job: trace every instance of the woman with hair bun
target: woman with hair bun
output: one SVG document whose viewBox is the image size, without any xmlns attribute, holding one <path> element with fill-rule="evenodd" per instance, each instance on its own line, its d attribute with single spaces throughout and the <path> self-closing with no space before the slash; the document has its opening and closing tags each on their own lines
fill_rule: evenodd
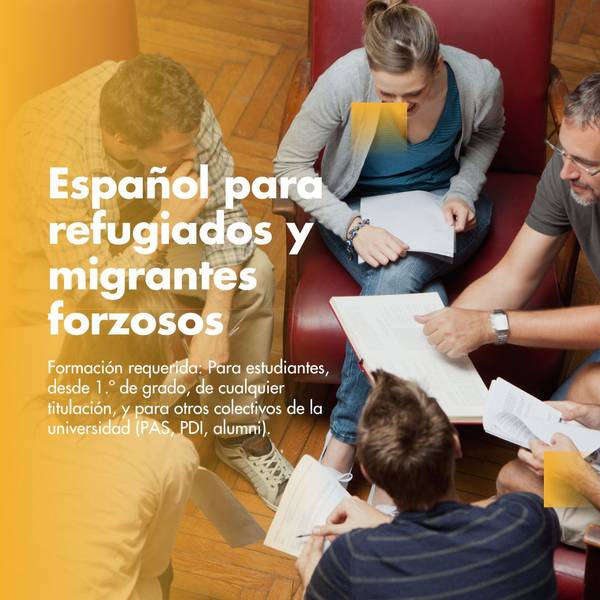
<svg viewBox="0 0 600 600">
<path fill-rule="evenodd" d="M 481 192 L 486 179 L 486 172 L 498 148 L 504 127 L 503 91 L 500 73 L 490 62 L 460 49 L 440 44 L 436 28 L 426 11 L 401 0 L 370 0 L 365 7 L 363 47 L 342 56 L 320 76 L 284 138 L 275 160 L 275 175 L 293 177 L 315 176 L 314 165 L 321 150 L 325 148 L 322 164 L 323 198 L 304 200 L 292 186 L 290 197 L 316 220 L 324 243 L 362 288 L 361 295 L 395 294 L 421 292 L 433 285 L 446 298 L 438 279 L 468 260 L 483 242 L 491 222 L 491 202 Z M 444 216 L 457 233 L 455 258 L 452 264 L 425 254 L 407 254 L 408 245 L 383 228 L 364 223 L 358 211 L 361 197 L 423 189 L 442 195 Z M 331 420 L 331 428 L 322 459 L 324 464 L 340 472 L 347 472 L 353 464 L 357 422 L 369 390 L 369 382 L 361 371 L 351 347 L 347 344 L 341 382 Z M 384 117 L 390 111 L 380 111 L 376 124 L 361 143 L 352 145 L 352 103 L 406 103 L 406 138 L 390 134 L 395 125 Z"/>
</svg>

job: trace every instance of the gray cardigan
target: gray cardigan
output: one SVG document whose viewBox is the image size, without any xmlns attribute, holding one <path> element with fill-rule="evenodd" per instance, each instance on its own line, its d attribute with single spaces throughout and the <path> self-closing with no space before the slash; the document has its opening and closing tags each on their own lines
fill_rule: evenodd
<svg viewBox="0 0 600 600">
<path fill-rule="evenodd" d="M 325 151 L 322 163 L 323 195 L 321 199 L 304 199 L 299 196 L 295 185 L 290 185 L 290 197 L 324 226 L 344 239 L 349 223 L 358 215 L 342 199 L 353 189 L 359 178 L 375 130 L 369 132 L 369 144 L 363 145 L 356 151 L 352 148 L 350 115 L 352 102 L 378 102 L 365 50 L 361 48 L 352 51 L 339 59 L 320 76 L 283 139 L 273 164 L 276 177 L 315 177 L 314 164 L 323 146 Z M 486 180 L 485 174 L 497 150 L 502 135 L 505 121 L 503 107 L 503 87 L 499 71 L 488 61 L 462 50 L 448 46 L 441 46 L 441 53 L 454 72 L 459 92 L 462 118 L 462 133 L 455 149 L 455 155 L 459 162 L 459 171 L 451 180 L 447 196 L 460 197 L 473 206 Z"/>
</svg>

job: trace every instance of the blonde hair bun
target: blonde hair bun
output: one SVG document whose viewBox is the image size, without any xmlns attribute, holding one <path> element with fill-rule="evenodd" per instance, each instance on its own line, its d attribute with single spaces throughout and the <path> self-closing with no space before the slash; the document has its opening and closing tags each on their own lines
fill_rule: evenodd
<svg viewBox="0 0 600 600">
<path fill-rule="evenodd" d="M 367 24 L 377 15 L 382 13 L 395 6 L 408 5 L 408 0 L 368 0 L 364 12 L 364 23 Z"/>
<path fill-rule="evenodd" d="M 363 41 L 370 67 L 373 70 L 395 73 L 406 73 L 417 67 L 423 67 L 433 72 L 439 56 L 439 37 L 435 26 L 428 14 L 420 8 L 410 4 L 405 0 L 369 0 L 365 6 L 364 19 L 365 28 Z"/>
</svg>

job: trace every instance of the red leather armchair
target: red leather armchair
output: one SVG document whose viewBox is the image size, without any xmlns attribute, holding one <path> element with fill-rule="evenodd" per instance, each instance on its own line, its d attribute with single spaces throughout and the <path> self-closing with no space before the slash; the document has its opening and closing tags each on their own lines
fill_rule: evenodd
<svg viewBox="0 0 600 600">
<path fill-rule="evenodd" d="M 414 4 L 426 9 L 437 25 L 442 42 L 459 47 L 491 60 L 501 71 L 505 89 L 506 132 L 489 174 L 486 190 L 494 202 L 494 217 L 489 237 L 475 257 L 445 281 L 451 300 L 472 281 L 488 271 L 502 257 L 521 226 L 533 199 L 537 182 L 545 164 L 544 142 L 548 101 L 557 127 L 562 117 L 562 102 L 567 91 L 559 72 L 550 65 L 554 4 L 552 0 L 453 0 L 413 0 Z M 317 232 L 313 231 L 298 257 L 288 257 L 285 294 L 284 355 L 289 362 L 302 363 L 307 361 L 325 364 L 329 374 L 289 378 L 285 381 L 292 396 L 298 383 L 338 383 L 346 339 L 328 305 L 331 295 L 356 295 L 360 289 L 323 245 Z M 297 113 L 312 84 L 325 69 L 340 56 L 361 45 L 363 0 L 311 0 L 309 57 L 299 62 L 291 85 L 281 130 L 281 138 Z M 501 376 L 541 397 L 547 397 L 557 384 L 563 356 L 561 352 L 507 346 L 482 348 L 471 356 L 485 381 Z M 567 255 L 559 267 L 549 270 L 528 307 L 555 307 L 569 303 L 578 248 L 572 240 Z M 585 553 L 560 546 L 555 559 L 560 598 L 571 599 L 582 598 Z M 300 225 L 309 218 L 290 200 L 275 200 L 272 212 Z M 591 575 L 595 570 L 588 565 L 586 598 L 592 598 Z M 588 560 L 593 560 L 594 552 L 589 551 Z"/>
<path fill-rule="evenodd" d="M 478 0 L 416 0 L 415 4 L 424 7 L 436 22 L 443 43 L 457 46 L 489 59 L 501 70 L 505 88 L 506 132 L 489 174 L 486 190 L 494 202 L 494 216 L 491 231 L 483 247 L 469 263 L 445 280 L 450 297 L 454 297 L 472 281 L 486 272 L 501 258 L 523 222 L 534 195 L 536 185 L 545 163 L 544 145 L 552 36 L 553 4 L 551 0 L 505 0 L 499 12 L 497 2 L 482 2 Z M 315 230 L 298 257 L 289 257 L 287 266 L 286 311 L 284 349 L 286 360 L 293 362 L 311 361 L 326 365 L 329 376 L 311 375 L 294 381 L 338 384 L 344 349 L 344 336 L 328 305 L 331 295 L 352 295 L 358 293 L 358 287 L 326 249 Z M 336 58 L 361 45 L 361 18 L 365 0 L 312 0 L 310 21 L 310 58 L 299 62 L 289 95 L 281 134 L 287 129 L 314 81 Z M 562 359 L 561 352 L 504 347 L 482 349 L 473 354 L 473 360 L 486 381 L 500 375 L 539 396 L 547 396 L 556 386 Z M 553 307 L 562 304 L 556 274 L 550 269 L 531 303 L 530 307 Z M 304 222 L 308 217 L 291 202 L 280 200 L 274 203 L 273 212 L 291 221 Z M 502 41 L 510 29 L 510 44 Z"/>
</svg>

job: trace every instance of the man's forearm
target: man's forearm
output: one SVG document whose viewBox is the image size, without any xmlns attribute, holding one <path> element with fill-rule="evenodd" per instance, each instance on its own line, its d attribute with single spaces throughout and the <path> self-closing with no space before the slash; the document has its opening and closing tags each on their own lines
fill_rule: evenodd
<svg viewBox="0 0 600 600">
<path fill-rule="evenodd" d="M 502 309 L 507 310 L 515 310 L 523 308 L 534 292 L 539 282 L 537 281 L 519 282 L 503 270 L 495 269 L 470 284 L 459 296 L 452 305 L 453 307 L 469 309 L 484 310 Z"/>
<path fill-rule="evenodd" d="M 582 459 L 578 459 L 572 463 L 572 467 L 570 471 L 567 483 L 571 486 L 598 510 L 600 510 L 600 476 L 591 465 Z"/>
<path fill-rule="evenodd" d="M 538 311 L 509 311 L 508 316 L 510 328 L 509 343 L 523 346 L 568 349 L 595 349 L 600 347 L 600 307 L 593 306 L 567 308 Z"/>
<path fill-rule="evenodd" d="M 532 296 L 550 267 L 564 242 L 565 236 L 550 236 L 541 234 L 524 223 L 507 252 L 493 269 L 466 288 L 453 305 L 459 308 L 486 310 L 498 309 L 515 310 L 523 308 Z"/>
</svg>

